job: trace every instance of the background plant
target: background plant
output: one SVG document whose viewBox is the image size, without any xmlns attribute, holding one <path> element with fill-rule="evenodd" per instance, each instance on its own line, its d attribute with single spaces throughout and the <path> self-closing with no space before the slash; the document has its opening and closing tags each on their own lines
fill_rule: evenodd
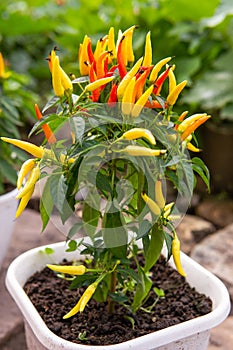
<svg viewBox="0 0 233 350">
<path fill-rule="evenodd" d="M 7 68 L 1 53 L 0 54 L 0 135 L 4 135 L 10 137 L 20 138 L 23 134 L 28 135 L 23 130 L 24 124 L 29 124 L 29 120 L 33 121 L 33 101 L 36 95 L 27 88 L 29 80 L 25 75 L 17 73 Z M 11 184 L 15 186 L 17 177 L 16 171 L 18 170 L 17 163 L 20 164 L 23 159 L 25 159 L 23 153 L 16 149 L 14 154 L 8 144 L 0 143 L 0 193 L 4 193 L 6 188 L 5 187 L 6 183 Z"/>
</svg>

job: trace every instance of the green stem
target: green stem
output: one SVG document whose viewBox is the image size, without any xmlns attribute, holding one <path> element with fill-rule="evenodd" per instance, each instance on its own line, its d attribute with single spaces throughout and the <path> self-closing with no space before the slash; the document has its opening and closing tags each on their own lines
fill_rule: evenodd
<svg viewBox="0 0 233 350">
<path fill-rule="evenodd" d="M 140 214 L 143 208 L 143 201 L 141 195 L 142 191 L 143 193 L 144 181 L 144 175 L 141 169 L 138 173 L 138 181 L 137 198 L 137 209 L 138 215 Z"/>
</svg>

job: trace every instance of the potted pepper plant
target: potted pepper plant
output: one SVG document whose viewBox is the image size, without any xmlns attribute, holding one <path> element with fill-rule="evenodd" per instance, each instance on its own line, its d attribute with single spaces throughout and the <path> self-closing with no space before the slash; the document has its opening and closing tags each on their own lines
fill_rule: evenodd
<svg viewBox="0 0 233 350">
<path fill-rule="evenodd" d="M 209 329 L 222 321 L 229 313 L 229 299 L 227 291 L 222 282 L 180 252 L 180 243 L 175 228 L 188 206 L 195 183 L 194 170 L 200 175 L 208 186 L 208 169 L 198 157 L 189 158 L 187 149 L 198 152 L 198 146 L 192 142 L 195 129 L 211 117 L 204 113 L 187 116 L 188 112 L 177 115 L 174 106 L 187 81 L 177 83 L 171 57 L 164 58 L 156 64 L 152 64 L 152 49 L 150 33 L 146 35 L 144 56 L 135 61 L 132 40 L 136 25 L 123 32 L 119 31 L 117 41 L 113 28 L 98 41 L 94 50 L 90 39 L 87 35 L 80 46 L 79 57 L 80 76 L 68 76 L 61 67 L 56 48 L 49 53 L 48 61 L 55 95 L 44 107 L 41 113 L 37 107 L 38 120 L 31 132 L 44 131 L 47 141 L 40 146 L 24 141 L 5 137 L 1 139 L 30 153 L 33 157 L 22 165 L 18 178 L 20 190 L 17 197 L 20 201 L 17 216 L 24 210 L 40 178 L 44 182 L 40 203 L 40 212 L 44 229 L 54 208 L 58 211 L 63 223 L 72 222 L 66 235 L 66 241 L 46 248 L 40 247 L 20 255 L 10 266 L 7 275 L 7 287 L 21 309 L 26 319 L 27 340 L 29 349 L 99 349 L 100 344 L 102 349 L 207 349 Z M 166 182 L 171 182 L 177 191 L 177 197 L 172 201 L 166 201 Z M 168 297 L 186 289 L 178 304 L 174 305 Z M 178 312 L 174 318 L 165 311 L 169 303 Z M 170 271 L 170 277 L 160 278 L 162 266 Z M 168 327 L 160 325 L 162 314 L 166 315 Z M 190 298 L 193 291 L 196 312 L 188 308 L 193 302 Z M 183 320 L 181 316 L 186 308 L 187 319 Z M 51 288 L 46 283 L 55 277 Z M 61 303 L 55 304 L 55 294 Z M 70 295 L 69 285 L 75 294 Z M 38 281 L 33 274 L 38 271 Z M 56 315 L 51 315 L 49 310 L 54 310 Z M 143 322 L 147 315 L 150 321 Z M 63 291 L 69 293 L 65 298 Z M 187 280 L 192 286 L 186 286 Z M 199 299 L 204 296 L 204 302 Z"/>
<path fill-rule="evenodd" d="M 21 133 L 20 130 L 26 121 L 26 116 L 30 116 L 32 99 L 35 95 L 25 89 L 28 83 L 28 79 L 24 76 L 6 68 L 2 53 L 0 51 L 0 134 L 10 137 L 15 137 L 19 138 Z M 17 206 L 17 202 L 15 199 L 17 192 L 16 186 L 17 178 L 17 171 L 19 168 L 20 164 L 25 158 L 24 154 L 18 150 L 13 151 L 10 145 L 2 143 L 0 145 L 0 219 L 1 223 L 0 246 L 0 267 L 4 257 L 11 235 L 13 228 L 15 214 Z"/>
</svg>

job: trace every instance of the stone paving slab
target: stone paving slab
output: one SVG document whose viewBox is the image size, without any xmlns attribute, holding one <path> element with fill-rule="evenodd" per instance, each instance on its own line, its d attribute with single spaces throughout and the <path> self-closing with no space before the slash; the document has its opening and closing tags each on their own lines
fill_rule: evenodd
<svg viewBox="0 0 233 350">
<path fill-rule="evenodd" d="M 17 221 L 9 249 L 1 270 L 0 275 L 0 350 L 26 350 L 26 346 L 23 328 L 23 320 L 20 312 L 8 293 L 4 284 L 6 270 L 9 264 L 16 256 L 29 249 L 38 246 L 64 240 L 64 233 L 59 228 L 56 218 L 47 227 L 45 233 L 41 234 L 41 222 L 40 215 L 33 210 L 27 209 Z M 224 229 L 213 234 L 214 227 L 208 221 L 196 218 L 192 216 L 188 216 L 183 220 L 178 229 L 182 237 L 187 239 L 186 246 L 188 254 L 190 242 L 193 248 L 191 255 L 194 259 L 198 261 L 208 269 L 215 273 L 228 284 L 229 290 L 233 290 L 233 279 L 232 275 L 233 267 L 233 257 L 232 253 L 233 245 L 233 224 Z M 211 331 L 211 335 L 210 344 L 207 350 L 228 350 L 232 349 L 233 339 L 233 316 L 229 316 L 226 321 Z M 204 227 L 207 237 L 197 244 L 196 240 L 200 240 L 199 234 Z"/>
<path fill-rule="evenodd" d="M 191 257 L 210 271 L 219 277 L 227 286 L 233 301 L 233 224 L 232 224 L 218 231 L 217 231 L 212 235 L 206 238 L 194 247 L 191 254 Z"/>
<path fill-rule="evenodd" d="M 195 211 L 197 215 L 205 219 L 210 221 L 215 225 L 220 228 L 225 227 L 233 223 L 233 200 L 229 198 L 227 199 L 219 199 L 216 197 L 209 197 L 208 199 L 204 200 L 197 206 Z"/>
<path fill-rule="evenodd" d="M 179 224 L 176 229 L 178 236 L 181 242 L 181 250 L 185 253 L 189 255 L 196 244 L 202 240 L 204 238 L 209 235 L 214 233 L 216 230 L 215 226 L 210 222 L 202 218 L 192 215 L 187 214 L 182 220 Z"/>
</svg>

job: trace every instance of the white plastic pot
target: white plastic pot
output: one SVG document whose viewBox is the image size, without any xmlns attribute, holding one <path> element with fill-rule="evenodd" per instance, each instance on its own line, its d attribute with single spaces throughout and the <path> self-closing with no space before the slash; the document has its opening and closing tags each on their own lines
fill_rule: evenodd
<svg viewBox="0 0 233 350">
<path fill-rule="evenodd" d="M 53 255 L 46 255 L 43 251 L 45 247 L 41 247 L 30 250 L 16 258 L 9 267 L 6 278 L 6 284 L 9 291 L 23 314 L 25 321 L 26 337 L 29 350 L 40 350 L 44 349 L 57 350 L 63 349 L 70 350 L 99 350 L 100 348 L 104 350 L 127 350 L 131 349 L 136 350 L 203 350 L 207 349 L 209 338 L 210 329 L 221 323 L 227 316 L 230 310 L 230 303 L 228 291 L 224 285 L 218 278 L 188 257 L 182 253 L 182 262 L 188 277 L 187 279 L 191 286 L 195 287 L 199 292 L 204 293 L 212 299 L 213 303 L 213 310 L 208 314 L 167 328 L 147 335 L 118 344 L 103 346 L 91 346 L 76 344 L 65 340 L 57 336 L 49 330 L 24 291 L 22 287 L 29 277 L 36 272 L 44 268 L 45 264 L 50 263 L 60 263 L 65 257 L 68 261 L 79 257 L 76 252 L 65 252 L 67 247 L 65 241 L 47 246 L 55 250 Z"/>
<path fill-rule="evenodd" d="M 15 189 L 10 192 L 3 195 L 0 195 L 0 224 L 1 222 L 0 229 L 0 267 L 1 269 L 2 262 L 6 253 L 14 227 L 14 223 L 15 215 L 18 203 L 18 202 L 15 198 L 19 190 Z"/>
</svg>

